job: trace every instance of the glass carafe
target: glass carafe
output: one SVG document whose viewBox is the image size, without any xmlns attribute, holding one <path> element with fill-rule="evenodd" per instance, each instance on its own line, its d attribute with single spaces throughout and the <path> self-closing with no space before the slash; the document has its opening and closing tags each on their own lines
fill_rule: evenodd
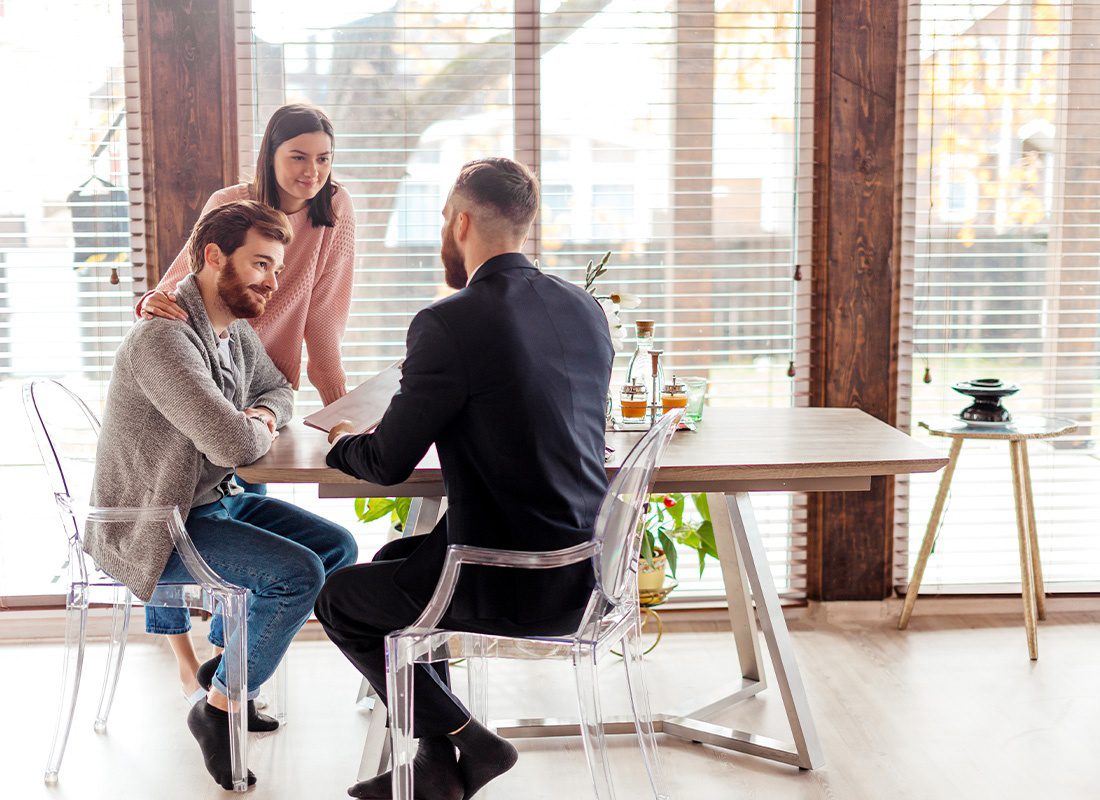
<svg viewBox="0 0 1100 800">
<path fill-rule="evenodd" d="M 648 389 L 653 386 L 651 352 L 653 348 L 654 338 L 654 320 L 639 320 L 635 322 L 636 334 L 636 349 L 631 358 L 628 365 L 625 383 L 629 385 L 636 381 Z M 663 367 L 659 365 L 658 370 L 657 391 L 665 385 Z"/>
</svg>

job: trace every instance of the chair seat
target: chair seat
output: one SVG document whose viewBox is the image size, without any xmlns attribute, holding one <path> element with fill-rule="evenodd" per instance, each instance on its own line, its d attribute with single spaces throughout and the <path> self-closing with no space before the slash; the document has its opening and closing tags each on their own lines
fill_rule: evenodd
<svg viewBox="0 0 1100 800">
<path fill-rule="evenodd" d="M 438 629 L 421 632 L 424 644 L 416 650 L 418 660 L 430 651 L 435 653 L 432 660 L 451 660 L 479 656 L 515 660 L 570 660 L 578 648 L 596 648 L 601 656 L 606 648 L 615 645 L 621 638 L 626 627 L 635 622 L 630 610 L 617 608 L 614 614 L 602 620 L 596 636 L 576 634 L 518 637 L 490 634 L 450 631 Z"/>
</svg>

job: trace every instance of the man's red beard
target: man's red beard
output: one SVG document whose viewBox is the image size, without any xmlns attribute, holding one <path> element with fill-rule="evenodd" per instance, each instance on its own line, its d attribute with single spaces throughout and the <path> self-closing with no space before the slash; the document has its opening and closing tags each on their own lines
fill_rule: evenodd
<svg viewBox="0 0 1100 800">
<path fill-rule="evenodd" d="M 217 286 L 219 297 L 237 319 L 252 319 L 262 315 L 271 296 L 271 292 L 261 285 L 245 285 L 241 277 L 230 255 L 225 266 L 218 277 Z"/>
<path fill-rule="evenodd" d="M 444 276 L 446 285 L 453 289 L 459 290 L 466 287 L 468 280 L 463 256 L 458 249 L 457 244 L 454 238 L 453 222 L 446 227 L 443 233 L 441 251 L 441 258 L 444 268 Z"/>
</svg>

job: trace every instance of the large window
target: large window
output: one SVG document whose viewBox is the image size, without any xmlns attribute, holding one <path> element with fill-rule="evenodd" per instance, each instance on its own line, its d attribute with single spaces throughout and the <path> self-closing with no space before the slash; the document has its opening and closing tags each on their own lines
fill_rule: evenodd
<svg viewBox="0 0 1100 800">
<path fill-rule="evenodd" d="M 358 214 L 356 293 L 344 353 L 352 380 L 371 374 L 402 353 L 406 327 L 413 314 L 443 292 L 438 255 L 439 210 L 461 163 L 476 156 L 512 154 L 538 170 L 544 185 L 544 205 L 530 249 L 545 269 L 580 282 L 586 262 L 611 249 L 613 264 L 602 285 L 641 296 L 641 308 L 623 314 L 625 322 L 652 317 L 672 372 L 709 378 L 712 405 L 790 405 L 804 399 L 808 371 L 809 201 L 812 47 L 802 42 L 808 15 L 796 0 L 542 0 L 479 0 L 462 4 L 425 0 L 297 5 L 267 0 L 241 0 L 238 15 L 241 164 L 252 165 L 267 117 L 282 103 L 307 100 L 327 110 L 337 129 L 336 177 L 350 189 Z M 791 595 L 804 594 L 804 515 L 796 499 L 778 494 L 760 497 L 757 507 L 777 578 Z M 697 596 L 720 589 L 716 567 L 693 585 Z M 303 391 L 300 406 L 318 402 L 315 394 Z M 691 559 L 680 580 L 692 583 Z M 800 263 L 802 282 L 791 280 Z"/>
<path fill-rule="evenodd" d="M 0 415 L 4 420 L 0 471 L 0 596 L 57 594 L 53 581 L 66 552 L 38 453 L 24 419 L 19 387 L 27 376 L 58 377 L 94 403 L 102 400 L 115 349 L 131 320 L 133 291 L 144 291 L 144 266 L 131 258 L 130 198 L 141 192 L 141 170 L 128 167 L 128 125 L 136 126 L 135 97 L 127 98 L 127 70 L 136 68 L 133 47 L 124 47 L 124 6 L 130 12 L 134 3 L 117 0 L 8 0 L 0 5 L 0 106 L 7 110 L 0 131 L 0 151 L 5 154 L 4 180 L 0 183 Z"/>
<path fill-rule="evenodd" d="M 236 0 L 236 31 L 242 178 L 250 177 L 263 127 L 272 111 L 285 102 L 308 101 L 326 108 L 337 128 L 336 175 L 353 195 L 357 216 L 357 281 L 344 355 L 351 381 L 370 375 L 402 353 L 407 324 L 415 312 L 444 292 L 438 260 L 439 211 L 460 164 L 482 154 L 511 154 L 534 166 L 545 184 L 543 209 L 530 248 L 545 269 L 578 282 L 588 261 L 611 249 L 612 265 L 602 287 L 637 294 L 642 306 L 622 314 L 628 328 L 636 318 L 654 318 L 671 373 L 708 377 L 711 406 L 791 405 L 807 396 L 812 45 L 803 42 L 813 14 L 795 0 L 513 0 L 364 0 L 297 4 L 268 0 Z M 130 248 L 143 229 L 135 0 L 6 0 L 0 14 L 0 63 L 7 75 L 35 75 L 34 81 L 5 80 L 0 100 L 30 123 L 6 125 L 0 144 L 11 156 L 0 196 L 0 406 L 8 422 L 0 465 L 0 597 L 58 594 L 52 581 L 64 555 L 51 537 L 56 517 L 21 410 L 19 386 L 30 375 L 58 376 L 98 407 L 103 400 L 114 351 L 132 321 L 132 301 L 146 289 L 141 247 Z M 776 493 L 760 497 L 757 508 L 779 585 L 793 597 L 804 594 L 804 516 L 798 498 Z M 353 527 L 351 504 L 318 500 L 307 486 L 285 494 Z M 698 582 L 686 557 L 684 598 L 721 590 L 715 565 Z M 320 402 L 306 385 L 298 398 L 302 413 Z"/>
<path fill-rule="evenodd" d="M 1093 589 L 1100 573 L 1100 540 L 1095 535 L 1100 506 L 1100 464 L 1095 446 L 1100 401 L 1100 203 L 1096 191 L 1100 174 L 1100 79 L 1094 54 L 1100 42 L 1100 20 L 1095 3 L 1073 0 L 960 3 L 955 0 L 912 0 L 909 5 L 905 123 L 905 186 L 902 248 L 908 297 L 903 298 L 902 402 L 913 424 L 930 415 L 958 413 L 967 403 L 949 387 L 959 380 L 994 376 L 1020 385 L 1021 393 L 1005 402 L 1013 412 L 1065 416 L 1080 421 L 1077 434 L 1058 441 L 1031 443 L 1031 460 L 1045 581 L 1048 591 Z M 1019 590 L 1019 568 L 1007 448 L 1003 443 L 965 443 L 944 522 L 921 590 Z M 926 475 L 899 482 L 897 579 L 904 587 L 928 518 L 939 475 Z M 946 451 L 946 440 L 929 440 Z"/>
</svg>

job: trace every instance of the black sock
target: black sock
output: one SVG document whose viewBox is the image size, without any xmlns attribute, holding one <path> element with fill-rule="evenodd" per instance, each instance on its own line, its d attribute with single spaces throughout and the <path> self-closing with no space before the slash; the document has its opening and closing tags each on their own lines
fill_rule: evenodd
<svg viewBox="0 0 1100 800">
<path fill-rule="evenodd" d="M 414 797 L 418 800 L 461 800 L 465 795 L 462 777 L 456 759 L 454 747 L 446 736 L 421 738 L 414 761 Z M 387 771 L 371 779 L 358 783 L 348 789 L 348 795 L 362 800 L 388 800 L 392 799 L 392 771 Z"/>
<path fill-rule="evenodd" d="M 248 715 L 248 721 L 247 725 L 250 732 L 270 732 L 276 730 L 279 726 L 279 722 L 274 718 L 259 712 L 255 707 L 254 701 L 250 700 L 247 707 Z M 222 660 L 223 655 L 219 654 L 200 665 L 196 672 L 196 680 L 202 688 L 209 691 L 214 676 Z"/>
<path fill-rule="evenodd" d="M 513 767 L 518 759 L 518 753 L 514 746 L 482 725 L 475 719 L 471 718 L 467 724 L 459 731 L 446 737 L 458 750 L 460 754 L 458 764 L 463 777 L 465 788 L 464 798 L 471 798 L 486 784 Z"/>
<path fill-rule="evenodd" d="M 248 731 L 264 733 L 274 731 L 279 728 L 280 724 L 278 720 L 272 717 L 258 711 L 255 706 L 255 701 L 249 700 L 247 704 L 247 727 Z"/>
<path fill-rule="evenodd" d="M 189 730 L 198 742 L 208 771 L 217 783 L 224 789 L 233 790 L 228 717 L 228 713 L 209 705 L 205 698 L 192 707 L 188 715 L 187 722 Z M 248 770 L 248 786 L 254 785 L 256 781 L 254 774 Z"/>
<path fill-rule="evenodd" d="M 200 687 L 204 689 L 209 690 L 211 686 L 213 677 L 221 663 L 222 658 L 222 654 L 218 654 L 200 665 L 196 672 L 196 680 Z"/>
</svg>

